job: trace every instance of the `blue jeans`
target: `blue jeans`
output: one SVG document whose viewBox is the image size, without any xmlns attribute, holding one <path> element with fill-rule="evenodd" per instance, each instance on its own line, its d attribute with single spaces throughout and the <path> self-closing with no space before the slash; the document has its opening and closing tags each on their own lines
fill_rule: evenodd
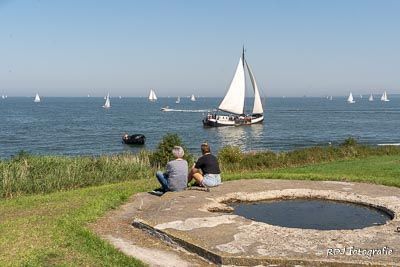
<svg viewBox="0 0 400 267">
<path fill-rule="evenodd" d="M 167 173 L 162 173 L 161 171 L 157 171 L 156 174 L 156 176 L 158 180 L 161 185 L 164 192 L 165 192 L 169 191 L 169 187 L 168 183 L 169 185 L 168 177 Z"/>
</svg>

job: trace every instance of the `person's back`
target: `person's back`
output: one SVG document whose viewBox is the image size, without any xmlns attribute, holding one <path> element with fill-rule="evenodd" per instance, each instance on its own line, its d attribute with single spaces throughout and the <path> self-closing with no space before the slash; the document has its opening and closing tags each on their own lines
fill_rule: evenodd
<svg viewBox="0 0 400 267">
<path fill-rule="evenodd" d="M 169 184 L 168 184 L 170 191 L 180 191 L 185 189 L 187 185 L 188 168 L 188 164 L 186 160 L 181 159 L 177 159 L 171 161 L 167 163 L 167 169 Z"/>
<path fill-rule="evenodd" d="M 198 160 L 195 165 L 195 168 L 200 169 L 202 170 L 203 175 L 210 174 L 221 174 L 217 158 L 214 155 L 210 154 L 204 154 L 206 155 L 202 155 Z"/>
</svg>

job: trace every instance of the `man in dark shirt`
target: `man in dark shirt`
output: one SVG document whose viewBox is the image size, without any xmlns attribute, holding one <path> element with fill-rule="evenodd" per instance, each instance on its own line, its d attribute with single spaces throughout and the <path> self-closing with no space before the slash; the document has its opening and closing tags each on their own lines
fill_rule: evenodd
<svg viewBox="0 0 400 267">
<path fill-rule="evenodd" d="M 217 158 L 213 155 L 211 153 L 210 147 L 207 143 L 203 143 L 201 146 L 202 155 L 197 161 L 189 173 L 188 178 L 188 182 L 195 178 L 196 183 L 201 186 L 212 187 L 221 184 L 220 170 Z"/>
</svg>

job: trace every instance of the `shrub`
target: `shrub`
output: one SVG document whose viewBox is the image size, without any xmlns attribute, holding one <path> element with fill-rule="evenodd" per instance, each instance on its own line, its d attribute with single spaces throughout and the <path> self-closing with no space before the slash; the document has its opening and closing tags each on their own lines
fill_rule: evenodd
<svg viewBox="0 0 400 267">
<path fill-rule="evenodd" d="M 243 155 L 239 147 L 235 146 L 226 146 L 219 150 L 218 157 L 219 161 L 224 164 L 225 163 L 237 163 L 243 160 Z"/>
<path fill-rule="evenodd" d="M 158 145 L 156 150 L 149 157 L 151 165 L 157 167 L 164 166 L 166 165 L 168 161 L 173 160 L 174 158 L 172 154 L 172 150 L 174 146 L 180 146 L 184 149 L 185 153 L 184 155 L 184 159 L 188 161 L 189 167 L 193 162 L 193 157 L 190 153 L 189 151 L 183 143 L 181 139 L 177 134 L 167 133 Z"/>
<path fill-rule="evenodd" d="M 342 142 L 341 146 L 357 146 L 358 144 L 357 140 L 355 138 L 351 137 L 350 137 L 346 139 L 345 139 L 343 143 Z"/>
</svg>

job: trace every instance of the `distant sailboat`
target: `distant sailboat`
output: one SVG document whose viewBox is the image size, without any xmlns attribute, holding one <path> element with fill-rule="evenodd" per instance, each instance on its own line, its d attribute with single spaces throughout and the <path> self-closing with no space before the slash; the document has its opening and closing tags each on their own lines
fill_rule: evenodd
<svg viewBox="0 0 400 267">
<path fill-rule="evenodd" d="M 38 93 L 37 92 L 34 100 L 35 103 L 37 103 L 41 102 L 41 100 Z"/>
<path fill-rule="evenodd" d="M 2 99 L 5 99 L 7 97 L 4 95 L 2 95 Z"/>
<path fill-rule="evenodd" d="M 109 92 L 106 97 L 106 100 L 103 106 L 103 108 L 107 109 L 111 107 L 110 100 Z"/>
<path fill-rule="evenodd" d="M 157 97 L 153 89 L 151 89 L 149 95 L 148 99 L 150 100 L 148 101 L 155 102 L 157 99 Z"/>
<path fill-rule="evenodd" d="M 178 104 L 180 103 L 180 97 L 178 96 L 176 101 L 174 102 Z"/>
<path fill-rule="evenodd" d="M 333 97 L 331 96 L 330 95 L 328 99 L 331 101 L 333 100 Z"/>
<path fill-rule="evenodd" d="M 371 93 L 368 100 L 371 102 L 374 101 L 373 94 Z"/>
<path fill-rule="evenodd" d="M 385 90 L 383 94 L 381 97 L 381 101 L 386 102 L 390 101 L 387 96 L 387 94 Z"/>
<path fill-rule="evenodd" d="M 192 101 L 196 101 L 196 99 L 194 95 L 195 94 L 192 94 L 190 100 Z"/>
<path fill-rule="evenodd" d="M 259 90 L 253 73 L 244 56 L 244 48 L 238 63 L 235 74 L 228 90 L 224 98 L 218 108 L 221 111 L 229 113 L 229 115 L 207 114 L 207 117 L 203 119 L 203 125 L 207 127 L 232 126 L 249 125 L 262 122 L 264 118 L 263 115 L 263 109 Z M 245 73 L 246 68 L 249 75 L 253 89 L 254 97 L 253 109 L 251 114 L 245 114 L 245 92 L 246 90 Z"/>
<path fill-rule="evenodd" d="M 355 103 L 352 93 L 350 91 L 350 94 L 347 100 L 347 102 L 351 104 Z"/>
</svg>

